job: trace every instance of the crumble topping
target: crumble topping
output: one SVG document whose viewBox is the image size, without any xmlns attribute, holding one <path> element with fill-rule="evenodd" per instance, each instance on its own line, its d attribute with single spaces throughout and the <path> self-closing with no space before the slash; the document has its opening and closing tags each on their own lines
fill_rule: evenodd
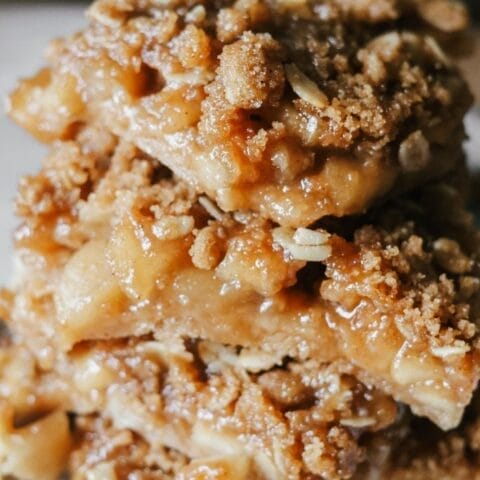
<svg viewBox="0 0 480 480">
<path fill-rule="evenodd" d="M 466 27 L 465 9 L 451 0 L 407 2 L 384 0 L 301 2 L 242 0 L 221 5 L 202 3 L 112 2 L 97 0 L 89 10 L 90 25 L 82 32 L 52 45 L 48 54 L 49 66 L 33 78 L 23 81 L 10 98 L 10 113 L 14 119 L 43 141 L 74 140 L 85 125 L 95 124 L 127 140 L 169 168 L 198 192 L 206 194 L 224 211 L 252 209 L 285 227 L 305 227 L 324 216 L 362 213 L 378 199 L 439 176 L 459 165 L 463 137 L 462 117 L 472 102 L 466 85 L 428 29 L 451 33 Z M 418 28 L 419 19 L 426 24 L 424 31 Z M 417 25 L 415 34 L 408 30 L 408 25 Z"/>
</svg>

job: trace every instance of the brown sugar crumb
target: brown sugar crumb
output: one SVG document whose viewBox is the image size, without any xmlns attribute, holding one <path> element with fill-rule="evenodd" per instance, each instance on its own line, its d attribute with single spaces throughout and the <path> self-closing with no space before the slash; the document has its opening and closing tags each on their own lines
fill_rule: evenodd
<svg viewBox="0 0 480 480">
<path fill-rule="evenodd" d="M 304 404 L 313 399 L 313 390 L 311 389 L 302 382 L 300 377 L 285 370 L 277 369 L 261 374 L 258 380 L 263 389 L 272 400 L 283 408 L 290 408 Z"/>
<path fill-rule="evenodd" d="M 325 434 L 317 436 L 314 432 L 304 435 L 305 449 L 303 455 L 303 460 L 310 471 L 316 475 L 327 478 L 350 478 L 355 471 L 358 464 L 362 462 L 364 458 L 363 453 L 347 430 L 337 427 L 333 427 Z"/>
<path fill-rule="evenodd" d="M 220 279 L 230 281 L 239 281 L 265 296 L 273 295 L 296 283 L 296 274 L 305 264 L 301 259 L 286 260 L 281 249 L 274 249 L 273 244 L 274 240 L 269 223 L 259 219 L 255 219 L 245 229 L 242 233 L 228 240 L 225 256 L 216 271 Z"/>
<path fill-rule="evenodd" d="M 27 217 L 30 213 L 48 215 L 55 209 L 67 208 L 80 200 L 82 196 L 82 189 L 89 181 L 94 183 L 97 170 L 94 156 L 84 156 L 76 143 L 63 143 L 46 159 L 45 164 L 44 175 L 35 179 L 27 177 L 20 186 L 19 198 L 17 204 L 18 213 Z"/>
<path fill-rule="evenodd" d="M 188 25 L 172 42 L 172 54 L 177 57 L 184 68 L 194 68 L 209 61 L 211 54 L 211 50 L 210 39 L 203 30 L 193 25 Z"/>
<path fill-rule="evenodd" d="M 269 6 L 261 0 L 237 0 L 232 7 L 222 8 L 218 11 L 216 18 L 216 31 L 218 39 L 222 42 L 229 43 L 241 36 L 243 32 L 251 30 L 255 31 L 263 23 L 268 21 L 270 14 Z"/>
<path fill-rule="evenodd" d="M 438 341 L 446 346 L 450 343 L 456 344 L 460 355 L 466 351 L 456 339 L 464 337 L 462 331 L 470 331 L 475 325 L 465 320 L 469 314 L 467 305 L 457 300 L 457 296 L 461 295 L 452 279 L 443 273 L 436 277 L 432 275 L 431 268 L 433 261 L 437 262 L 448 274 L 463 275 L 468 274 L 473 264 L 472 258 L 463 252 L 455 240 L 438 238 L 429 246 L 425 245 L 424 239 L 413 233 L 411 224 L 407 224 L 382 238 L 377 230 L 367 227 L 356 232 L 356 242 L 360 245 L 384 245 L 388 247 L 375 256 L 372 250 L 366 251 L 362 264 L 367 271 L 371 271 L 371 281 L 384 283 L 388 288 L 387 293 L 395 296 L 400 294 L 404 296 L 403 315 L 397 319 L 398 325 L 407 338 L 416 339 L 430 337 L 431 347 L 438 347 Z M 391 265 L 392 270 L 385 275 L 385 261 Z M 465 282 L 467 288 L 469 279 L 462 276 L 459 282 Z M 457 325 L 462 325 L 460 330 L 455 329 Z"/>
<path fill-rule="evenodd" d="M 207 270 L 211 270 L 219 264 L 225 253 L 225 233 L 221 226 L 210 225 L 202 229 L 196 234 L 194 242 L 189 252 L 192 258 L 193 264 L 198 268 Z"/>
<path fill-rule="evenodd" d="M 283 68 L 280 62 L 281 47 L 269 34 L 257 35 L 247 32 L 236 42 L 225 47 L 220 57 L 220 62 L 218 72 L 218 79 L 224 87 L 226 99 L 233 107 L 247 109 L 257 109 L 266 103 L 271 104 L 277 103 L 283 92 L 284 80 Z"/>
<path fill-rule="evenodd" d="M 241 35 L 244 31 L 248 30 L 249 22 L 248 14 L 240 10 L 232 8 L 224 8 L 219 11 L 217 18 L 217 37 L 223 42 L 231 42 Z"/>
</svg>

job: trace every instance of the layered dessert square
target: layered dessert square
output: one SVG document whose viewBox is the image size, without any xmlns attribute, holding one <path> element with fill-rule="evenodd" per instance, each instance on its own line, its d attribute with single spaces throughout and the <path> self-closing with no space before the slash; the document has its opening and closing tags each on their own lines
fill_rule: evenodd
<svg viewBox="0 0 480 480">
<path fill-rule="evenodd" d="M 38 173 L 21 180 L 16 206 L 21 223 L 15 234 L 15 276 L 11 288 L 0 291 L 0 475 L 21 480 L 55 480 L 62 476 L 76 480 L 264 480 L 472 478 L 479 474 L 476 387 L 479 379 L 480 233 L 467 206 L 469 181 L 462 150 L 464 113 L 473 101 L 463 78 L 440 45 L 466 27 L 466 10 L 454 1 L 280 1 L 240 0 L 234 3 L 175 1 L 99 0 L 88 9 L 89 27 L 69 39 L 54 41 L 48 51 L 49 66 L 18 86 L 9 99 L 10 116 L 51 148 Z"/>
<path fill-rule="evenodd" d="M 433 36 L 402 29 L 422 17 L 426 26 L 446 28 L 438 18 L 448 18 L 462 28 L 462 8 L 450 1 L 400 2 L 380 0 L 357 2 L 343 1 L 307 2 L 244 0 L 223 6 L 207 3 L 114 2 L 107 0 L 94 3 L 89 12 L 90 26 L 82 33 L 52 44 L 48 53 L 50 66 L 22 82 L 11 98 L 11 113 L 14 119 L 43 141 L 72 138 L 83 123 L 100 125 L 132 143 L 168 167 L 197 191 L 208 195 L 224 211 L 251 209 L 284 226 L 302 227 L 328 215 L 340 216 L 361 213 L 377 200 L 443 174 L 455 167 L 461 158 L 461 143 L 464 138 L 462 119 L 472 100 L 466 85 Z"/>
<path fill-rule="evenodd" d="M 19 420 L 36 412 L 76 412 L 81 423 L 85 416 L 102 413 L 92 424 L 107 422 L 140 435 L 150 449 L 160 445 L 194 458 L 243 453 L 247 478 L 304 478 L 310 474 L 328 478 L 348 478 L 365 459 L 363 434 L 381 430 L 397 421 L 398 400 L 447 429 L 458 424 L 479 376 L 477 330 L 479 281 L 475 273 L 479 237 L 454 182 L 433 184 L 361 217 L 331 221 L 316 229 L 279 227 L 253 213 L 223 214 L 212 201 L 198 194 L 134 146 L 120 142 L 108 134 L 96 145 L 102 133 L 85 129 L 77 142 L 58 143 L 38 175 L 23 179 L 17 206 L 25 221 L 17 233 L 18 290 L 4 294 L 7 324 L 13 334 L 6 352 L 3 389 Z M 310 442 L 325 444 L 332 441 L 325 459 Z"/>
</svg>

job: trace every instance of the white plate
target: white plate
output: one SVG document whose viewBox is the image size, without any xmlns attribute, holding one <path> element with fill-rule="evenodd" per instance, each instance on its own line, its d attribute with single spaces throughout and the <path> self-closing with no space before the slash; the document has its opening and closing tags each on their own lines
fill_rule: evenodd
<svg viewBox="0 0 480 480">
<path fill-rule="evenodd" d="M 3 99 L 14 86 L 17 78 L 32 74 L 42 63 L 42 52 L 50 39 L 70 33 L 82 28 L 85 22 L 83 14 L 84 5 L 76 4 L 20 2 L 4 2 L 0 1 L 0 95 Z M 13 213 L 13 200 L 20 175 L 36 172 L 40 167 L 41 158 L 47 150 L 7 119 L 2 111 L 0 118 L 0 285 L 4 285 L 10 276 L 12 257 L 11 237 L 17 222 Z M 473 139 L 468 146 L 469 155 L 480 167 L 480 110 L 477 110 L 469 116 L 468 130 Z"/>
</svg>

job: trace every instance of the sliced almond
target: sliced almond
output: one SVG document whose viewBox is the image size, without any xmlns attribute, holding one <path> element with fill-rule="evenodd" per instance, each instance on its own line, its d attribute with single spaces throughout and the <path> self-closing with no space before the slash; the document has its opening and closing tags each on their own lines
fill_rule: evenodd
<svg viewBox="0 0 480 480">
<path fill-rule="evenodd" d="M 220 220 L 224 217 L 224 212 L 213 202 L 207 197 L 206 196 L 202 196 L 197 200 L 200 204 L 206 211 L 210 216 L 216 220 Z"/>
<path fill-rule="evenodd" d="M 303 100 L 318 108 L 326 108 L 329 104 L 329 98 L 319 89 L 318 85 L 307 76 L 294 64 L 288 64 L 284 66 L 287 79 L 295 93 Z"/>
<path fill-rule="evenodd" d="M 399 150 L 399 162 L 404 171 L 409 172 L 415 172 L 425 168 L 430 159 L 430 148 L 429 143 L 421 131 L 417 130 L 409 135 L 400 145 Z"/>
<path fill-rule="evenodd" d="M 316 246 L 325 244 L 329 239 L 330 235 L 325 231 L 314 230 L 306 228 L 301 227 L 296 230 L 293 236 L 293 241 L 299 245 Z"/>
<path fill-rule="evenodd" d="M 351 418 L 341 419 L 340 422 L 341 425 L 354 428 L 364 428 L 372 426 L 376 424 L 376 420 L 372 417 L 357 417 L 355 418 Z"/>
<path fill-rule="evenodd" d="M 323 261 L 330 256 L 332 251 L 331 246 L 327 244 L 315 245 L 300 245 L 294 241 L 294 233 L 293 229 L 282 227 L 278 227 L 273 232 L 273 240 L 279 245 L 295 260 L 318 262 Z"/>
<path fill-rule="evenodd" d="M 462 345 L 453 345 L 438 347 L 433 347 L 431 350 L 436 357 L 443 358 L 455 356 L 463 356 L 470 351 L 470 347 L 466 344 Z"/>
<path fill-rule="evenodd" d="M 446 66 L 451 66 L 452 62 L 451 61 L 435 39 L 430 36 L 425 36 L 425 43 L 437 60 L 441 63 Z"/>
</svg>

